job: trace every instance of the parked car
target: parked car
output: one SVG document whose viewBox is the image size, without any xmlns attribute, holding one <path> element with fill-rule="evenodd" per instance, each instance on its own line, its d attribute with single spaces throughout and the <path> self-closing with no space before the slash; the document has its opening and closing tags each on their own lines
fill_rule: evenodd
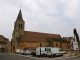
<svg viewBox="0 0 80 60">
<path fill-rule="evenodd" d="M 34 53 L 34 50 L 28 50 L 28 54 L 30 54 L 31 55 L 33 51 Z"/>
<path fill-rule="evenodd" d="M 32 50 L 24 50 L 23 54 L 28 55 L 32 54 L 30 53 L 34 51 Z"/>
<path fill-rule="evenodd" d="M 21 49 L 16 49 L 16 53 L 15 51 L 16 54 L 20 54 Z"/>
<path fill-rule="evenodd" d="M 24 50 L 20 50 L 20 54 L 23 54 Z"/>
<path fill-rule="evenodd" d="M 27 55 L 27 50 L 24 50 L 23 53 L 23 55 Z"/>
<path fill-rule="evenodd" d="M 36 52 L 34 50 L 33 52 L 32 50 L 31 55 L 36 56 Z"/>
</svg>

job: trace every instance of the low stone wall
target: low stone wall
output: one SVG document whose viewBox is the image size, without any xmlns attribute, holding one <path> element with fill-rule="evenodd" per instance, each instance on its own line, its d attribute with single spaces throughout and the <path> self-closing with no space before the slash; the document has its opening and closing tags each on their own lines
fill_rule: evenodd
<svg viewBox="0 0 80 60">
<path fill-rule="evenodd" d="M 64 57 L 68 57 L 75 56 L 79 56 L 79 54 L 80 54 L 78 50 L 77 51 L 69 50 L 70 51 L 66 51 L 68 52 L 62 56 Z"/>
</svg>

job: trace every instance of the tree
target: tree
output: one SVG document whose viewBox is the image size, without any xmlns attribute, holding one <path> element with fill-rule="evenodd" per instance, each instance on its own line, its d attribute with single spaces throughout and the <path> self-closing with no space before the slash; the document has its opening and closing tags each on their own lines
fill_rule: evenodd
<svg viewBox="0 0 80 60">
<path fill-rule="evenodd" d="M 79 38 L 76 28 L 74 28 L 74 33 L 76 36 L 77 41 L 79 44 Z"/>
<path fill-rule="evenodd" d="M 75 28 L 74 29 L 74 34 L 78 33 L 77 32 Z"/>
<path fill-rule="evenodd" d="M 76 34 L 77 41 L 79 44 L 79 38 L 78 34 Z"/>
</svg>

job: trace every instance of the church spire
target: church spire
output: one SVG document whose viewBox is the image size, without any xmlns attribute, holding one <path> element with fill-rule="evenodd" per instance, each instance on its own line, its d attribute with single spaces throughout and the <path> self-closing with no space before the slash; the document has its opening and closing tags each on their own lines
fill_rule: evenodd
<svg viewBox="0 0 80 60">
<path fill-rule="evenodd" d="M 22 15 L 21 8 L 17 17 L 17 20 L 23 20 Z"/>
</svg>

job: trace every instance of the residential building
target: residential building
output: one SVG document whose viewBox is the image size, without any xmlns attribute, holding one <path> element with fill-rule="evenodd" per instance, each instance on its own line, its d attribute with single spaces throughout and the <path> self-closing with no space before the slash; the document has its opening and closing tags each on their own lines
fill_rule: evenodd
<svg viewBox="0 0 80 60">
<path fill-rule="evenodd" d="M 0 52 L 6 52 L 10 51 L 10 45 L 11 47 L 10 42 L 10 41 L 2 35 L 0 35 Z"/>
</svg>

